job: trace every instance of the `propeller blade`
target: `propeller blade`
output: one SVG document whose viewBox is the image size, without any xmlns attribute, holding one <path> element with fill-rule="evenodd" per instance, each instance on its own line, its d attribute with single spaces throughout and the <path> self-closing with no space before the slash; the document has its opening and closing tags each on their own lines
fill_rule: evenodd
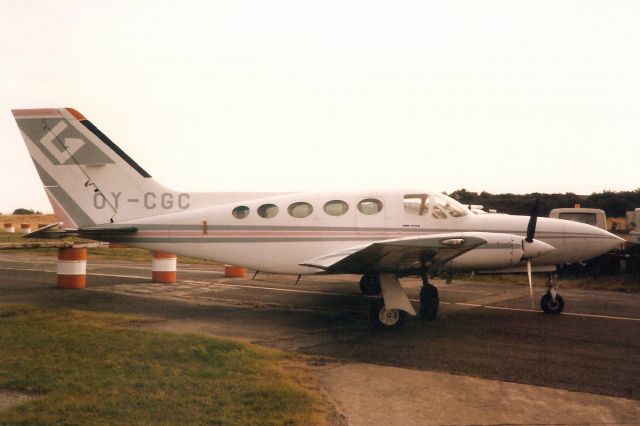
<svg viewBox="0 0 640 426">
<path fill-rule="evenodd" d="M 530 295 L 531 304 L 531 308 L 534 309 L 533 289 L 532 286 L 532 273 L 531 260 L 527 258 L 527 270 L 529 283 Z"/>
<path fill-rule="evenodd" d="M 533 240 L 535 233 L 537 221 L 538 213 L 540 202 L 540 198 L 536 198 L 536 199 L 532 208 L 530 218 L 527 229 L 526 241 L 530 243 L 534 241 Z"/>
</svg>

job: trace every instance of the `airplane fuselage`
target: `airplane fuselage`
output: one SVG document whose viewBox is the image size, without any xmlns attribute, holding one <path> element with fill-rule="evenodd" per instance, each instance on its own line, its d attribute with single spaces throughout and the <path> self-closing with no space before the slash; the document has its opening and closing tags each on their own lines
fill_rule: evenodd
<svg viewBox="0 0 640 426">
<path fill-rule="evenodd" d="M 524 267 L 518 251 L 530 217 L 499 214 L 474 214 L 454 200 L 440 194 L 415 191 L 404 192 L 294 193 L 213 206 L 194 210 L 125 221 L 139 230 L 131 236 L 114 237 L 109 239 L 143 248 L 214 260 L 266 272 L 288 274 L 308 274 L 323 273 L 322 269 L 300 265 L 308 260 L 330 253 L 369 243 L 398 238 L 469 232 L 481 232 L 489 236 L 488 243 L 449 262 L 445 268 L 452 271 L 475 270 L 494 270 Z M 588 260 L 619 246 L 621 240 L 612 234 L 590 225 L 558 219 L 538 218 L 536 238 L 556 249 L 531 260 L 535 268 Z"/>
</svg>

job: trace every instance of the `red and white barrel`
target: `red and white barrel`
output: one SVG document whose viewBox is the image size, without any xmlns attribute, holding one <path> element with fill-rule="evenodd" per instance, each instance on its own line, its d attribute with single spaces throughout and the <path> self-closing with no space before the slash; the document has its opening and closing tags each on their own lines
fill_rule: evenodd
<svg viewBox="0 0 640 426">
<path fill-rule="evenodd" d="M 229 265 L 225 265 L 225 277 L 236 278 L 241 278 L 245 277 L 246 273 L 246 268 L 237 266 Z"/>
<path fill-rule="evenodd" d="M 87 248 L 58 248 L 58 254 L 57 277 L 57 288 L 66 289 L 78 289 L 86 287 L 86 272 Z"/>
<path fill-rule="evenodd" d="M 157 283 L 162 283 L 171 284 L 176 282 L 177 256 L 174 254 L 163 252 L 152 252 L 152 282 Z"/>
<path fill-rule="evenodd" d="M 29 233 L 32 231 L 31 226 L 29 223 L 22 223 L 20 226 L 20 231 L 25 234 Z"/>
<path fill-rule="evenodd" d="M 15 233 L 15 228 L 13 224 L 9 223 L 4 223 L 4 232 L 9 233 Z"/>
</svg>

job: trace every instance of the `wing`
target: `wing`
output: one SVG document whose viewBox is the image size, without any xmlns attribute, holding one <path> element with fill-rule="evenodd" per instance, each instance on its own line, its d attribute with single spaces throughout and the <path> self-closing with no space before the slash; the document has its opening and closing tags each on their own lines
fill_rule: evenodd
<svg viewBox="0 0 640 426">
<path fill-rule="evenodd" d="M 487 240 L 467 232 L 465 233 L 455 233 L 393 239 L 358 246 L 336 252 L 300 263 L 300 265 L 318 268 L 331 273 L 341 273 L 388 272 L 408 271 L 421 269 L 427 266 L 436 268 L 443 265 L 450 260 L 486 243 Z"/>
<path fill-rule="evenodd" d="M 30 233 L 24 235 L 24 238 L 30 238 L 53 239 L 69 237 L 73 236 L 78 237 L 95 240 L 107 239 L 111 236 L 117 236 L 125 234 L 135 233 L 138 228 L 127 226 L 122 226 L 107 224 L 104 226 L 97 226 L 85 227 L 77 229 L 55 229 L 61 226 L 62 222 L 48 225 Z"/>
</svg>

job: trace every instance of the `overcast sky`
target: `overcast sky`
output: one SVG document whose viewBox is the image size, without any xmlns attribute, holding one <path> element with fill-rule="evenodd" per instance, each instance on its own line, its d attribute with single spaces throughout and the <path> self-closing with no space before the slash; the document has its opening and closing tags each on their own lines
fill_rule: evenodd
<svg viewBox="0 0 640 426">
<path fill-rule="evenodd" d="M 160 182 L 177 190 L 218 191 L 251 190 L 288 191 L 407 187 L 450 192 L 459 188 L 497 193 L 568 192 L 587 194 L 604 190 L 632 190 L 640 187 L 640 1 L 359 1 L 112 1 L 0 1 L 0 212 L 7 213 L 18 207 L 51 210 L 9 109 L 74 106 Z"/>
</svg>

